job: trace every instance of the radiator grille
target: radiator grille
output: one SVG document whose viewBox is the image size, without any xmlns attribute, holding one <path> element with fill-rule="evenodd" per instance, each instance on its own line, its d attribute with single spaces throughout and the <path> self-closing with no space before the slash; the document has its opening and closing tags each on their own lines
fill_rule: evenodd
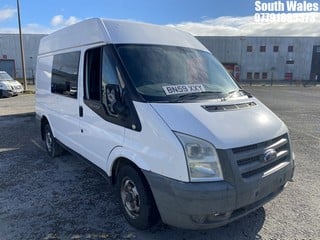
<svg viewBox="0 0 320 240">
<path fill-rule="evenodd" d="M 242 178 L 247 179 L 256 176 L 262 176 L 270 174 L 275 171 L 289 164 L 290 160 L 290 147 L 289 140 L 287 134 L 281 136 L 268 141 L 256 144 L 241 147 L 232 149 L 232 152 L 236 161 Z M 266 159 L 266 152 L 271 149 L 275 150 L 276 155 L 270 159 Z"/>
</svg>

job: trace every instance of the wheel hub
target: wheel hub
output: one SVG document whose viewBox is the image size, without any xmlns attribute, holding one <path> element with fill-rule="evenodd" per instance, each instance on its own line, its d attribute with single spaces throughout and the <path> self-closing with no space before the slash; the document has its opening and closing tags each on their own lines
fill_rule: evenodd
<svg viewBox="0 0 320 240">
<path fill-rule="evenodd" d="M 121 196 L 122 202 L 124 206 L 126 211 L 130 217 L 134 219 L 138 217 L 140 212 L 140 197 L 137 189 L 133 181 L 129 179 L 125 179 L 122 181 L 121 192 Z"/>
</svg>

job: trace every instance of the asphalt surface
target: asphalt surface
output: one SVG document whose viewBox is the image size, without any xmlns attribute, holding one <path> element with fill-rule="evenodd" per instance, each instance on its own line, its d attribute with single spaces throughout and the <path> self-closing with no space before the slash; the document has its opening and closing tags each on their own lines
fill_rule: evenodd
<svg viewBox="0 0 320 240">
<path fill-rule="evenodd" d="M 15 239 L 164 239 L 223 239 L 320 239 L 320 161 L 319 157 L 320 141 L 320 87 L 284 87 L 246 87 L 250 92 L 257 97 L 273 110 L 289 127 L 296 158 L 295 182 L 289 184 L 281 195 L 255 212 L 239 220 L 221 228 L 203 231 L 195 231 L 183 230 L 160 224 L 147 231 L 139 231 L 128 225 L 120 211 L 112 189 L 108 182 L 84 162 L 69 154 L 53 159 L 47 156 L 34 117 L 34 95 L 21 95 L 17 97 L 6 99 L 0 99 L 0 240 Z"/>
</svg>

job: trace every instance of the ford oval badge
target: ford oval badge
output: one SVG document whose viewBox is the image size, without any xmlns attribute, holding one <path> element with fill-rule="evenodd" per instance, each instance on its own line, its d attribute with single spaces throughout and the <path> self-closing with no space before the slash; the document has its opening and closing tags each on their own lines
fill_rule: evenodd
<svg viewBox="0 0 320 240">
<path fill-rule="evenodd" d="M 264 159 L 263 157 L 264 162 L 267 162 L 275 160 L 277 157 L 277 152 L 273 149 L 267 149 L 264 153 Z"/>
</svg>

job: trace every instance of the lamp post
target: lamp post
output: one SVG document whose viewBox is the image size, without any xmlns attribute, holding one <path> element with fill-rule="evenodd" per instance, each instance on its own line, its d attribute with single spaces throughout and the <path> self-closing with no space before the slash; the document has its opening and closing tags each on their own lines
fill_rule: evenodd
<svg viewBox="0 0 320 240">
<path fill-rule="evenodd" d="M 26 73 L 25 62 L 24 51 L 22 35 L 21 25 L 20 14 L 20 7 L 19 0 L 17 0 L 17 10 L 18 16 L 19 34 L 20 42 L 21 58 L 22 70 L 22 74 L 24 86 L 24 91 L 28 90 L 27 89 L 27 84 Z"/>
</svg>

